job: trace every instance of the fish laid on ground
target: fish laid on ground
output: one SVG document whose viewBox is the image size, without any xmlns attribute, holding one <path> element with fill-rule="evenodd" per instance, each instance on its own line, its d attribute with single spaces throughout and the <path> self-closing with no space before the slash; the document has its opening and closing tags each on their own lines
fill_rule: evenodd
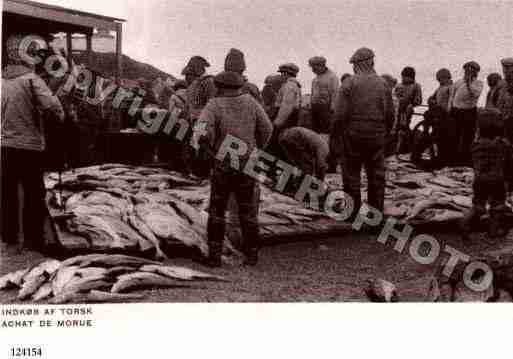
<svg viewBox="0 0 513 359">
<path fill-rule="evenodd" d="M 32 296 L 33 301 L 38 301 L 46 299 L 52 296 L 52 284 L 50 281 L 46 281 Z"/>
<path fill-rule="evenodd" d="M 23 283 L 20 290 L 18 294 L 18 299 L 23 300 L 30 297 L 39 290 L 40 287 L 57 271 L 61 264 L 59 260 L 50 259 L 43 262 L 35 266 L 31 269 L 24 275 L 22 279 Z"/>
<path fill-rule="evenodd" d="M 423 211 L 428 208 L 433 207 L 438 203 L 437 200 L 431 199 L 423 199 L 425 200 L 418 201 L 412 209 L 408 215 L 407 219 L 411 219 L 415 218 Z"/>
<path fill-rule="evenodd" d="M 135 268 L 130 266 L 115 266 L 117 267 L 112 267 L 107 269 L 105 276 L 108 277 L 114 278 L 124 274 L 130 273 L 134 272 Z"/>
<path fill-rule="evenodd" d="M 391 207 L 385 206 L 384 213 L 386 216 L 390 216 L 398 218 L 401 218 L 405 216 L 408 212 L 408 207 L 404 205 L 400 205 L 402 206 L 393 206 Z"/>
<path fill-rule="evenodd" d="M 453 202 L 462 207 L 467 208 L 471 208 L 472 206 L 472 198 L 468 196 L 459 195 L 455 195 L 451 198 Z"/>
<path fill-rule="evenodd" d="M 83 278 L 88 277 L 101 276 L 105 276 L 109 270 L 103 267 L 83 267 L 85 268 L 80 268 L 76 270 L 75 275 Z"/>
<path fill-rule="evenodd" d="M 48 280 L 48 275 L 44 273 L 43 273 L 36 276 L 31 277 L 31 278 L 24 282 L 18 294 L 17 298 L 21 300 L 22 300 L 26 299 L 30 297 L 39 290 L 42 285 Z"/>
<path fill-rule="evenodd" d="M 7 289 L 15 287 L 20 287 L 22 283 L 23 279 L 23 277 L 31 270 L 29 269 L 23 269 L 13 272 L 9 273 L 1 277 L 0 278 L 0 289 Z"/>
<path fill-rule="evenodd" d="M 67 259 L 62 262 L 61 263 L 61 267 L 78 266 L 80 267 L 85 262 L 87 266 L 93 259 L 105 258 L 106 254 L 102 254 L 96 253 L 97 254 L 92 254 L 77 256 L 72 257 Z"/>
<path fill-rule="evenodd" d="M 81 234 L 89 240 L 93 249 L 98 249 L 102 250 L 107 248 L 136 249 L 139 243 L 140 235 L 119 219 L 108 215 L 101 216 L 97 215 L 85 215 L 83 216 L 78 216 L 70 220 L 70 224 L 69 228 L 72 233 Z"/>
<path fill-rule="evenodd" d="M 54 293 L 55 297 L 52 299 L 52 303 L 57 304 L 65 303 L 69 301 L 75 294 L 80 293 L 87 292 L 94 289 L 109 289 L 112 285 L 112 281 L 107 280 L 104 276 L 94 276 L 92 277 L 81 278 L 77 277 L 73 278 L 62 290 L 62 291 L 57 294 Z"/>
<path fill-rule="evenodd" d="M 29 271 L 23 278 L 24 281 L 44 273 L 50 275 L 57 271 L 60 266 L 61 266 L 61 262 L 57 260 L 53 259 L 49 259 L 42 262 L 32 267 Z"/>
<path fill-rule="evenodd" d="M 175 239 L 190 247 L 198 247 L 204 255 L 207 255 L 208 251 L 206 240 L 189 225 L 186 220 L 179 216 L 174 209 L 167 205 L 151 203 L 149 204 L 139 204 L 135 206 L 138 215 L 148 226 L 156 236 L 165 239 Z"/>
<path fill-rule="evenodd" d="M 76 271 L 80 268 L 77 266 L 66 266 L 58 269 L 54 278 L 52 282 L 52 293 L 56 296 L 60 294 L 65 286 L 72 280 Z"/>
<path fill-rule="evenodd" d="M 463 184 L 443 175 L 439 175 L 428 180 L 427 181 L 434 184 L 444 187 L 453 189 L 457 189 L 462 188 Z"/>
<path fill-rule="evenodd" d="M 430 220 L 434 222 L 444 222 L 452 220 L 460 219 L 463 217 L 463 213 L 458 211 L 448 210 L 442 210 L 438 211 L 437 209 L 434 216 L 432 216 Z"/>
<path fill-rule="evenodd" d="M 111 303 L 118 302 L 125 302 L 131 300 L 135 300 L 142 299 L 146 296 L 142 294 L 124 293 L 114 293 L 96 290 L 91 290 L 87 295 L 87 301 L 92 302 L 106 302 Z"/>
<path fill-rule="evenodd" d="M 110 268 L 123 266 L 127 266 L 131 267 L 138 268 L 146 264 L 153 264 L 160 265 L 160 262 L 150 260 L 142 258 L 118 254 L 110 254 L 108 255 L 103 255 L 100 257 L 96 257 L 86 261 L 82 262 L 81 267 L 90 266 L 103 267 Z"/>
<path fill-rule="evenodd" d="M 144 272 L 149 272 L 159 274 L 174 279 L 184 280 L 205 279 L 219 280 L 223 281 L 225 280 L 223 277 L 210 274 L 188 268 L 184 267 L 176 266 L 150 265 L 145 265 L 138 270 Z"/>
<path fill-rule="evenodd" d="M 139 246 L 140 250 L 144 252 L 153 248 L 156 250 L 155 257 L 158 260 L 163 260 L 167 258 L 165 254 L 162 250 L 160 245 L 160 241 L 153 233 L 146 223 L 139 218 L 136 214 L 133 214 L 128 217 L 129 222 L 139 233 L 144 240 L 145 241 L 140 241 Z"/>
<path fill-rule="evenodd" d="M 112 286 L 111 291 L 113 293 L 117 293 L 125 291 L 136 288 L 149 287 L 180 287 L 184 285 L 180 284 L 177 280 L 173 280 L 167 277 L 153 273 L 147 272 L 137 272 L 135 273 L 127 274 L 119 276 L 117 282 Z"/>
<path fill-rule="evenodd" d="M 101 216 L 95 215 L 82 215 L 74 218 L 69 221 L 68 229 L 69 229 L 71 233 L 80 235 L 86 238 L 89 242 L 94 250 L 103 250 L 109 248 L 122 247 L 121 240 L 117 235 L 112 228 Z"/>
</svg>

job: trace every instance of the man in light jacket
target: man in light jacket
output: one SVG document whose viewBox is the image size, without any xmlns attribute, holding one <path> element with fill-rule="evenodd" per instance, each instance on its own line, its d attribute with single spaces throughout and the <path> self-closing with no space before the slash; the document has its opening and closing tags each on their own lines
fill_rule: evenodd
<svg viewBox="0 0 513 359">
<path fill-rule="evenodd" d="M 43 152 L 46 147 L 44 134 L 45 120 L 54 119 L 63 123 L 64 113 L 62 105 L 43 80 L 33 72 L 33 67 L 22 54 L 23 44 L 30 40 L 26 55 L 34 56 L 42 40 L 36 36 L 13 35 L 6 40 L 7 59 L 8 63 L 2 73 L 1 120 L 1 211 L 2 215 L 1 238 L 5 249 L 15 249 L 18 244 L 23 244 L 26 249 L 44 252 L 43 233 L 44 220 L 47 214 L 43 176 Z M 39 110 L 48 112 L 49 116 L 38 116 Z"/>
<path fill-rule="evenodd" d="M 464 73 L 464 78 L 455 82 L 451 88 L 449 98 L 448 107 L 450 115 L 454 122 L 455 127 L 457 131 L 456 135 L 457 153 L 458 162 L 461 164 L 470 164 L 471 160 L 471 145 L 475 136 L 477 120 L 477 104 L 480 96 L 483 90 L 484 84 L 478 78 L 480 67 L 478 63 L 474 61 L 470 61 L 463 65 Z"/>
<path fill-rule="evenodd" d="M 331 128 L 332 118 L 334 113 L 336 102 L 336 96 L 339 86 L 339 81 L 337 75 L 326 66 L 326 58 L 319 56 L 310 58 L 309 63 L 313 72 L 317 76 L 312 80 L 311 97 L 312 125 L 312 130 L 320 134 L 323 133 L 329 133 Z"/>
</svg>

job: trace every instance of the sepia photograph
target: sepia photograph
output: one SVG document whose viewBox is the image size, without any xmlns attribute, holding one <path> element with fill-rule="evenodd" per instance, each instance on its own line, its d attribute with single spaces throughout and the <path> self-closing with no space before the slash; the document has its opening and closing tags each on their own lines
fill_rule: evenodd
<svg viewBox="0 0 513 359">
<path fill-rule="evenodd" d="M 382 303 L 513 302 L 513 3 L 509 1 L 292 1 L 206 0 L 190 1 L 2 0 L 2 14 L 0 303 L 4 306 L 101 303 Z"/>
</svg>

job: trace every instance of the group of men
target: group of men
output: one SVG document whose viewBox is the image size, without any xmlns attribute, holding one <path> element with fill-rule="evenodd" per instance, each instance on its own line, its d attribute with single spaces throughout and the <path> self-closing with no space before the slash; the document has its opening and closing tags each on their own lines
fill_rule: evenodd
<svg viewBox="0 0 513 359">
<path fill-rule="evenodd" d="M 366 168 L 369 185 L 369 205 L 383 211 L 385 181 L 384 148 L 386 135 L 394 124 L 394 109 L 391 89 L 385 80 L 374 71 L 374 52 L 367 48 L 360 48 L 350 59 L 355 74 L 345 78 L 341 85 L 337 77 L 326 65 L 326 59 L 319 57 L 311 58 L 309 63 L 316 76 L 312 84 L 310 129 L 301 126 L 301 86 L 296 78 L 300 67 L 292 63 L 283 64 L 278 68 L 279 75 L 268 77 L 261 96 L 256 87 L 242 76 L 246 68 L 243 53 L 232 48 L 225 59 L 225 71 L 214 76 L 205 75 L 209 64 L 204 58 L 196 56 L 191 59 L 183 71 L 188 87 L 186 93 L 185 115 L 196 129 L 202 128 L 206 130 L 198 141 L 200 145 L 197 157 L 205 156 L 205 163 L 211 178 L 211 196 L 208 226 L 209 256 L 206 263 L 213 266 L 221 265 L 222 243 L 224 236 L 225 214 L 231 195 L 235 196 L 239 211 L 239 220 L 244 241 L 243 251 L 246 255 L 246 263 L 253 266 L 258 260 L 258 214 L 259 192 L 257 179 L 248 176 L 240 171 L 241 167 L 234 169 L 230 157 L 225 161 L 213 161 L 227 135 L 243 141 L 249 149 L 239 160 L 247 161 L 253 148 L 265 149 L 268 153 L 297 167 L 306 175 L 312 175 L 323 181 L 329 161 L 344 164 L 343 179 L 345 192 L 353 198 L 355 209 L 359 209 L 361 203 L 360 186 L 360 174 L 362 167 Z M 338 158 L 343 154 L 344 160 Z"/>
<path fill-rule="evenodd" d="M 389 134 L 408 126 L 415 107 L 422 103 L 421 87 L 415 80 L 415 70 L 407 66 L 403 71 L 400 85 L 389 75 L 379 76 L 374 67 L 375 54 L 370 48 L 359 48 L 349 60 L 353 67 L 354 75 L 344 75 L 341 82 L 326 65 L 326 58 L 314 57 L 308 62 L 316 76 L 312 83 L 311 102 L 311 121 L 306 126 L 301 105 L 301 85 L 297 79 L 299 68 L 295 63 L 285 63 L 278 68 L 279 74 L 267 76 L 262 93 L 242 75 L 246 69 L 243 52 L 232 48 L 225 59 L 225 71 L 215 76 L 206 75 L 207 60 L 194 56 L 183 71 L 188 85 L 185 110 L 194 126 L 202 125 L 208 129 L 201 143 L 209 159 L 219 150 L 225 136 L 234 136 L 244 141 L 251 148 L 260 148 L 300 169 L 304 173 L 323 179 L 331 164 L 341 164 L 344 190 L 353 200 L 354 208 L 351 218 L 356 216 L 361 205 L 361 169 L 365 169 L 368 181 L 368 204 L 377 210 L 384 211 L 385 171 L 385 147 Z M 257 262 L 258 233 L 257 220 L 259 196 L 257 181 L 236 170 L 225 161 L 208 169 L 212 180 L 211 206 L 208 227 L 210 251 L 208 263 L 216 266 L 221 264 L 221 245 L 224 234 L 224 217 L 231 195 L 235 195 L 239 210 L 239 219 L 249 265 Z M 436 76 L 441 85 L 429 99 L 430 110 L 440 111 L 436 118 L 452 129 L 459 149 L 471 157 L 473 140 L 479 132 L 477 102 L 483 88 L 482 82 L 478 80 L 479 65 L 472 61 L 464 65 L 465 77 L 452 84 L 450 72 L 445 69 L 438 71 Z M 505 80 L 497 79 L 497 74 L 489 77 L 490 89 L 487 105 L 496 109 L 495 117 L 488 112 L 483 117 L 483 126 L 495 118 L 494 128 L 504 128 L 505 132 L 490 131 L 503 139 L 510 137 L 513 120 L 513 59 L 503 59 Z M 497 153 L 497 161 L 504 160 L 505 151 L 481 144 L 477 153 L 486 147 L 485 155 L 480 155 L 480 173 L 487 172 L 482 168 L 487 154 Z M 483 198 L 488 198 L 478 188 L 481 209 Z M 485 129 L 485 136 L 490 136 L 489 129 Z M 214 162 L 207 160 L 209 166 Z"/>
</svg>

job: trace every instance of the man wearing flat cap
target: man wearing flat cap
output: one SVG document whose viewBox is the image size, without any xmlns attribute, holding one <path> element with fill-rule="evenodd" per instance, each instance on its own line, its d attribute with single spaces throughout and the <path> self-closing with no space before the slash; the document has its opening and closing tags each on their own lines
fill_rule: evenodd
<svg viewBox="0 0 513 359">
<path fill-rule="evenodd" d="M 211 99 L 202 111 L 197 123 L 206 130 L 206 134 L 201 143 L 208 148 L 210 153 L 216 156 L 224 151 L 222 147 L 226 145 L 225 140 L 235 138 L 247 148 L 244 154 L 238 156 L 237 168 L 233 167 L 234 159 L 228 155 L 222 160 L 215 160 L 211 181 L 211 192 L 208 225 L 207 225 L 209 252 L 207 264 L 211 266 L 221 266 L 222 247 L 225 236 L 225 214 L 231 194 L 235 195 L 238 206 L 239 219 L 243 240 L 243 251 L 246 256 L 245 264 L 254 266 L 257 262 L 259 236 L 258 221 L 259 188 L 256 180 L 242 172 L 244 167 L 254 149 L 259 148 L 265 148 L 272 134 L 272 125 L 263 108 L 251 95 L 242 93 L 241 89 L 244 85 L 244 81 L 241 75 L 235 72 L 222 72 L 214 77 L 214 81 L 218 91 L 216 97 Z"/>
<path fill-rule="evenodd" d="M 463 65 L 464 73 L 464 78 L 455 82 L 451 88 L 449 99 L 448 107 L 450 115 L 454 123 L 457 151 L 456 159 L 459 164 L 471 164 L 471 145 L 475 136 L 477 120 L 477 104 L 483 89 L 484 85 L 482 81 L 478 80 L 478 75 L 480 71 L 480 67 L 478 63 L 474 61 L 469 61 Z"/>
<path fill-rule="evenodd" d="M 311 97 L 312 125 L 312 130 L 320 134 L 323 133 L 329 133 L 330 131 L 332 119 L 335 107 L 335 100 L 339 85 L 339 81 L 337 75 L 326 66 L 326 58 L 319 56 L 309 59 L 309 64 L 312 69 L 312 72 L 317 76 L 312 80 Z"/>
<path fill-rule="evenodd" d="M 369 48 L 359 48 L 350 59 L 355 75 L 345 79 L 339 90 L 335 115 L 335 120 L 330 141 L 343 146 L 343 181 L 344 191 L 354 200 L 354 209 L 351 219 L 355 218 L 361 208 L 361 169 L 365 166 L 368 182 L 368 204 L 375 209 L 382 211 L 384 206 L 385 174 L 384 152 L 386 135 L 390 130 L 394 119 L 391 89 L 383 78 L 377 75 L 374 69 L 374 53 Z"/>
<path fill-rule="evenodd" d="M 275 127 L 280 130 L 297 125 L 301 103 L 301 86 L 296 77 L 299 71 L 299 67 L 292 63 L 281 64 L 278 70 L 287 80 L 281 87 L 277 95 L 276 102 L 276 107 L 279 109 L 274 122 Z"/>
<path fill-rule="evenodd" d="M 497 108 L 501 113 L 504 123 L 505 135 L 509 142 L 513 144 L 513 57 L 505 58 L 501 60 L 503 71 L 504 79 L 505 83 L 499 91 L 497 103 Z"/>
<path fill-rule="evenodd" d="M 271 113 L 276 116 L 270 118 L 273 122 L 274 126 L 272 137 L 267 151 L 271 154 L 281 159 L 285 159 L 285 155 L 278 141 L 280 133 L 287 128 L 297 126 L 299 122 L 299 116 L 301 105 L 301 86 L 296 77 L 299 70 L 298 66 L 292 63 L 286 63 L 279 66 L 278 72 L 281 74 L 277 79 L 273 80 L 276 85 L 281 85 L 276 95 L 274 107 L 271 107 Z"/>
</svg>

